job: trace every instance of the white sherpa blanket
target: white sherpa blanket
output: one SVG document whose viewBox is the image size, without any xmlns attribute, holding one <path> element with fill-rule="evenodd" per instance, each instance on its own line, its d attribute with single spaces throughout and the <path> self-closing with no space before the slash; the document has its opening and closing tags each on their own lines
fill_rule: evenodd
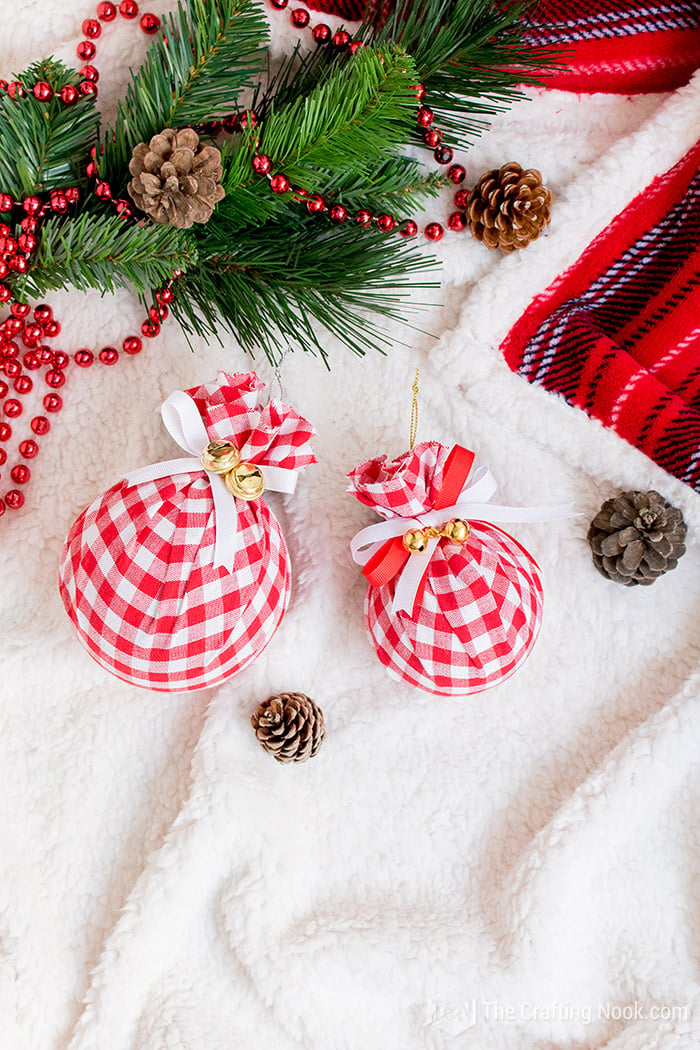
<svg viewBox="0 0 700 1050">
<path fill-rule="evenodd" d="M 0 1044 L 4 1050 L 580 1050 L 677 1050 L 700 1046 L 699 633 L 699 498 L 613 434 L 507 371 L 497 344 L 528 303 L 654 175 L 672 165 L 700 135 L 700 78 L 672 95 L 613 97 L 538 93 L 499 118 L 463 160 L 469 185 L 483 170 L 511 159 L 540 168 L 557 199 L 549 234 L 521 254 L 500 258 L 465 236 L 447 236 L 436 248 L 444 263 L 441 288 L 417 323 L 432 336 L 396 326 L 392 353 L 359 360 L 330 344 L 331 372 L 301 353 L 284 363 L 285 395 L 318 427 L 318 466 L 307 471 L 294 497 L 270 496 L 290 545 L 296 579 L 290 612 L 269 648 L 244 674 L 216 690 L 190 695 L 153 694 L 121 684 L 92 663 L 75 640 L 57 594 L 57 565 L 64 536 L 80 509 L 128 470 L 175 454 L 157 413 L 169 392 L 249 365 L 232 339 L 191 352 L 173 322 L 139 357 L 74 375 L 65 390 L 66 407 L 41 445 L 25 507 L 0 521 L 2 557 L 0 987 Z M 513 528 L 543 566 L 545 623 L 534 653 L 512 680 L 472 699 L 442 700 L 390 681 L 375 658 L 362 625 L 363 582 L 347 551 L 352 534 L 373 517 L 345 493 L 344 473 L 369 456 L 405 450 L 414 367 L 422 371 L 420 438 L 472 446 L 500 481 L 499 499 L 516 504 L 574 501 L 582 516 L 571 522 Z M 689 548 L 678 569 L 648 589 L 616 587 L 595 573 L 585 539 L 587 524 L 603 500 L 622 489 L 656 488 L 683 510 L 690 527 Z M 67 0 L 0 0 L 2 76 L 49 52 L 71 61 L 89 5 Z M 303 766 L 280 766 L 259 748 L 249 714 L 270 692 L 304 690 L 324 708 L 329 733 L 318 757 Z M 114 342 L 132 331 L 141 314 L 134 297 L 67 294 L 53 296 L 66 350 Z M 147 42 L 137 28 L 120 23 L 103 35 L 98 54 L 101 106 L 109 107 Z M 284 47 L 288 14 L 273 14 Z M 440 220 L 451 210 L 448 195 L 430 214 Z"/>
</svg>

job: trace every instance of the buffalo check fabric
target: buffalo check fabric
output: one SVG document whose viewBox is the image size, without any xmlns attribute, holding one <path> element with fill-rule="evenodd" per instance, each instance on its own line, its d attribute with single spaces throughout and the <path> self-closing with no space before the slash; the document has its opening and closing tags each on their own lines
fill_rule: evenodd
<svg viewBox="0 0 700 1050">
<path fill-rule="evenodd" d="M 492 523 L 470 520 L 471 533 L 466 544 L 460 548 L 443 539 L 432 556 L 421 595 L 411 614 L 392 610 L 396 578 L 377 587 L 369 585 L 365 602 L 365 617 L 370 639 L 382 664 L 390 674 L 435 695 L 456 696 L 479 692 L 507 678 L 516 671 L 534 646 L 542 622 L 543 592 L 539 568 L 530 555 L 514 538 Z M 413 518 L 432 509 L 440 488 L 449 449 L 437 443 L 423 443 L 393 461 L 383 456 L 362 464 L 349 475 L 350 489 L 362 503 L 375 509 L 383 518 Z"/>
<path fill-rule="evenodd" d="M 290 592 L 289 554 L 278 523 L 263 499 L 248 502 L 236 499 L 238 541 L 232 566 L 214 567 L 216 523 L 210 479 L 202 468 L 135 484 L 122 480 L 93 502 L 74 524 L 66 541 L 60 571 L 60 590 L 64 604 L 82 644 L 99 664 L 126 682 L 160 691 L 186 691 L 215 685 L 241 671 L 262 651 L 274 634 L 286 610 Z M 298 469 L 315 461 L 309 444 L 314 429 L 288 405 L 259 403 L 262 384 L 253 375 L 229 376 L 222 373 L 217 383 L 187 391 L 199 409 L 209 440 L 232 440 L 250 463 Z"/>
</svg>

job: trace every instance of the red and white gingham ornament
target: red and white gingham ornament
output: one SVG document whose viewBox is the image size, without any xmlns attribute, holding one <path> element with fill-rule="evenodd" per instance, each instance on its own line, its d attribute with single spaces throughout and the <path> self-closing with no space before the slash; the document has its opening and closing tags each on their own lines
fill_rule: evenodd
<svg viewBox="0 0 700 1050">
<path fill-rule="evenodd" d="M 349 474 L 351 493 L 387 520 L 359 531 L 350 547 L 369 582 L 365 605 L 366 624 L 378 657 L 390 674 L 429 692 L 446 697 L 479 692 L 509 677 L 527 657 L 539 633 L 542 615 L 542 584 L 539 568 L 529 553 L 495 522 L 547 520 L 571 515 L 569 507 L 525 508 L 502 507 L 488 503 L 497 486 L 487 467 L 479 469 L 468 482 L 474 454 L 458 445 L 451 450 L 432 441 L 421 444 L 393 461 L 383 456 L 365 462 Z M 423 531 L 426 541 L 423 553 L 408 553 L 410 530 Z M 448 523 L 456 521 L 468 537 L 462 544 L 450 540 Z"/>
<path fill-rule="evenodd" d="M 314 428 L 288 405 L 260 399 L 264 384 L 253 374 L 220 374 L 216 382 L 171 395 L 161 408 L 168 431 L 191 456 L 135 471 L 98 498 L 79 517 L 69 532 L 60 567 L 60 589 L 65 607 L 83 645 L 99 664 L 126 682 L 160 691 L 184 691 L 212 686 L 238 673 L 262 651 L 274 634 L 287 608 L 290 590 L 289 555 L 279 525 L 263 498 L 240 499 L 229 492 L 221 474 L 206 472 L 198 459 L 209 442 L 230 441 L 239 450 L 241 462 L 261 468 L 266 489 L 293 492 L 298 470 L 316 461 L 309 444 Z"/>
</svg>

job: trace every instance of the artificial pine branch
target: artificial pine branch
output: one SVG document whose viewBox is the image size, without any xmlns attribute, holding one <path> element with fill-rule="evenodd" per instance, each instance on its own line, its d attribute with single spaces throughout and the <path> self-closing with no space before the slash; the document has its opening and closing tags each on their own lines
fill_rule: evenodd
<svg viewBox="0 0 700 1050">
<path fill-rule="evenodd" d="M 80 82 L 79 75 L 58 61 L 48 58 L 32 65 L 17 78 L 25 89 L 25 97 L 12 98 L 7 92 L 0 93 L 0 191 L 9 193 L 16 198 L 66 187 L 85 185 L 85 169 L 91 149 L 96 139 L 99 119 L 92 96 L 82 96 L 71 106 L 66 106 L 57 95 L 65 84 L 76 87 Z M 38 81 L 46 81 L 54 91 L 53 99 L 43 102 L 36 100 L 31 90 Z"/>
<path fill-rule="evenodd" d="M 164 37 L 158 37 L 150 47 L 143 65 L 132 77 L 125 99 L 120 103 L 114 127 L 107 130 L 102 137 L 102 154 L 99 159 L 100 172 L 121 194 L 128 180 L 128 165 L 134 147 L 167 127 L 178 128 L 199 124 L 234 111 L 240 91 L 252 85 L 252 78 L 264 65 L 264 53 L 261 49 L 267 40 L 268 28 L 263 13 L 252 0 L 187 0 L 186 6 L 180 1 L 176 10 L 164 19 Z"/>
<path fill-rule="evenodd" d="M 203 335 L 215 334 L 221 322 L 235 333 L 244 348 L 254 354 L 259 347 L 274 361 L 280 344 L 293 343 L 326 357 L 325 348 L 313 322 L 318 322 L 358 355 L 388 343 L 374 319 L 366 315 L 366 311 L 388 318 L 405 320 L 406 304 L 404 296 L 408 290 L 431 285 L 415 283 L 414 274 L 434 265 L 434 261 L 407 247 L 398 238 L 350 227 L 304 225 L 290 216 L 285 224 L 247 231 L 247 235 L 223 245 L 221 255 L 207 259 L 206 264 L 189 271 L 180 283 L 172 311 L 185 329 Z"/>
<path fill-rule="evenodd" d="M 196 263 L 196 249 L 191 238 L 184 232 L 169 226 L 160 226 L 146 221 L 134 224 L 126 222 L 121 216 L 85 212 L 79 217 L 57 217 L 50 219 L 43 225 L 36 259 L 25 277 L 19 279 L 15 287 L 20 296 L 42 295 L 49 290 L 63 288 L 67 283 L 80 290 L 91 288 L 112 292 L 120 287 L 132 285 L 141 295 L 171 279 L 174 268 L 188 268 Z"/>
</svg>

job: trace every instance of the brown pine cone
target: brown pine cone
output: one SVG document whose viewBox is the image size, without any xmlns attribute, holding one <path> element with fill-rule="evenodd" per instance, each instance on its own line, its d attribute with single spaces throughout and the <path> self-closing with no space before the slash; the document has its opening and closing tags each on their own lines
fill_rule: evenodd
<svg viewBox="0 0 700 1050">
<path fill-rule="evenodd" d="M 643 492 L 629 491 L 604 502 L 599 512 L 591 523 L 587 537 L 591 547 L 594 564 L 600 573 L 610 580 L 629 586 L 651 584 L 660 576 L 676 567 L 678 560 L 685 552 L 686 527 L 681 511 L 671 505 L 656 491 Z"/>
<path fill-rule="evenodd" d="M 306 761 L 317 753 L 325 734 L 323 713 L 313 700 L 301 693 L 282 693 L 270 697 L 259 705 L 250 719 L 257 737 L 263 748 L 282 763 Z"/>
<path fill-rule="evenodd" d="M 511 162 L 483 174 L 471 191 L 466 206 L 467 218 L 472 235 L 491 249 L 499 248 L 507 253 L 523 248 L 538 237 L 543 228 L 550 222 L 550 207 L 553 199 L 550 190 L 543 185 L 540 172 L 533 169 L 523 170 L 517 162 Z"/>
<path fill-rule="evenodd" d="M 170 224 L 181 229 L 188 228 L 195 223 L 204 223 L 211 217 L 215 204 L 225 196 L 225 190 L 220 184 L 223 174 L 220 151 L 214 146 L 200 146 L 198 134 L 189 127 L 178 131 L 167 129 L 152 137 L 148 145 L 142 142 L 135 147 L 129 167 L 132 178 L 127 188 L 136 205 L 157 223 Z"/>
</svg>

